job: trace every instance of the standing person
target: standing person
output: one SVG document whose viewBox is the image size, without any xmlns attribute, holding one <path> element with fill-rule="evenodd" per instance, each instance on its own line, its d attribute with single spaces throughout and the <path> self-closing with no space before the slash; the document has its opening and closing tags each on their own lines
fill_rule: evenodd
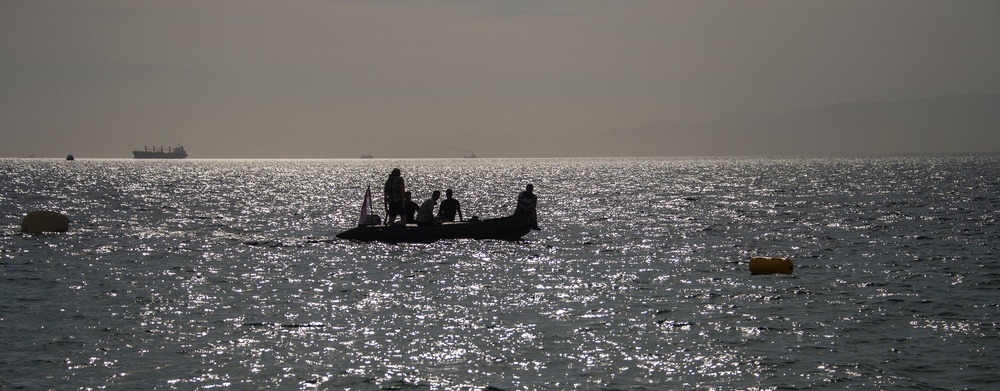
<svg viewBox="0 0 1000 391">
<path fill-rule="evenodd" d="M 525 190 L 518 194 L 517 203 L 514 215 L 526 215 L 530 217 L 533 225 L 532 230 L 540 230 L 538 225 L 536 205 L 537 205 L 537 198 L 533 191 L 533 185 L 529 183 L 526 186 Z"/>
<path fill-rule="evenodd" d="M 407 222 L 413 221 L 414 222 L 416 221 L 415 216 L 420 206 L 413 201 L 412 200 L 412 196 L 410 191 L 406 191 L 404 194 L 404 214 Z"/>
<path fill-rule="evenodd" d="M 393 225 L 397 216 L 401 216 L 401 220 L 404 225 L 407 221 L 404 212 L 404 203 L 405 183 L 399 168 L 394 168 L 385 183 L 384 188 L 384 200 L 386 207 L 388 216 L 386 225 Z"/>
<path fill-rule="evenodd" d="M 435 223 L 434 212 L 434 208 L 437 203 L 437 201 L 440 197 L 440 191 L 436 190 L 432 192 L 432 197 L 424 201 L 421 205 L 417 213 L 416 220 L 417 225 L 421 227 L 433 226 Z"/>
<path fill-rule="evenodd" d="M 440 221 L 445 222 L 443 221 L 453 222 L 457 213 L 459 220 L 457 221 L 463 221 L 460 205 L 459 201 L 453 198 L 453 189 L 446 189 L 446 199 L 441 202 L 437 216 Z"/>
</svg>

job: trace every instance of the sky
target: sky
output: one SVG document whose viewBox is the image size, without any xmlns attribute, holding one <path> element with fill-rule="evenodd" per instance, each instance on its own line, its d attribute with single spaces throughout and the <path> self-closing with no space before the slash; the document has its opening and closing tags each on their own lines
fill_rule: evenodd
<svg viewBox="0 0 1000 391">
<path fill-rule="evenodd" d="M 129 158 L 134 147 L 184 145 L 191 158 L 356 158 L 364 154 L 386 157 L 535 156 L 546 152 L 520 147 L 537 138 L 573 138 L 664 121 L 706 121 L 730 113 L 774 113 L 846 102 L 907 100 L 959 93 L 1000 93 L 1000 1 L 851 0 L 821 1 L 510 0 L 412 0 L 334 1 L 312 0 L 169 0 L 0 0 L 0 157 L 58 157 Z M 551 151 L 555 155 L 601 153 L 598 144 L 588 151 Z"/>
</svg>

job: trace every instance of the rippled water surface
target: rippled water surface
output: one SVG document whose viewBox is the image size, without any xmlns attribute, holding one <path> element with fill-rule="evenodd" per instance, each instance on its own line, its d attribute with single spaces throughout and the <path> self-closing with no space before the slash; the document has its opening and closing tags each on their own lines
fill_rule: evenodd
<svg viewBox="0 0 1000 391">
<path fill-rule="evenodd" d="M 156 389 L 231 388 L 499 390 L 560 389 L 843 389 L 994 389 L 1000 387 L 1000 224 L 1000 155 L 938 155 L 815 159 L 689 159 L 193 160 L 177 161 L 0 159 L 0 388 Z M 333 235 L 352 226 L 366 184 L 377 190 L 392 167 L 401 167 L 409 188 L 422 200 L 434 189 L 454 188 L 466 216 L 496 217 L 510 213 L 517 192 L 531 181 L 540 199 L 541 230 L 518 242 L 458 240 L 426 244 L 385 245 L 338 240 Z M 62 211 L 72 219 L 71 231 L 63 234 L 21 235 L 18 226 L 25 213 L 39 209 Z M 791 256 L 797 266 L 793 275 L 750 275 L 747 263 L 752 256 Z"/>
</svg>

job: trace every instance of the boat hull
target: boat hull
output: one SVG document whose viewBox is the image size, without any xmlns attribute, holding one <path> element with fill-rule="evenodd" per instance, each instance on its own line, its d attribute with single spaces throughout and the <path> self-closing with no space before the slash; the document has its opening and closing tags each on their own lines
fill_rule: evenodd
<svg viewBox="0 0 1000 391">
<path fill-rule="evenodd" d="M 369 242 L 374 241 L 392 243 L 430 243 L 444 239 L 471 239 L 484 240 L 488 239 L 513 241 L 519 240 L 531 230 L 532 224 L 531 219 L 527 216 L 515 215 L 507 217 L 477 221 L 446 223 L 431 227 L 418 227 L 414 225 L 370 226 L 361 226 L 337 234 L 337 238 L 356 240 Z"/>
</svg>

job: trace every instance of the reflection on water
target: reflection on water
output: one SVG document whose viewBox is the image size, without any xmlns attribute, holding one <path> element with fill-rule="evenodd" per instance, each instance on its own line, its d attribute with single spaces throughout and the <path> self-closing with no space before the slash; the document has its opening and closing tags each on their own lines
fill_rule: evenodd
<svg viewBox="0 0 1000 391">
<path fill-rule="evenodd" d="M 800 388 L 992 388 L 996 383 L 998 330 L 996 305 L 999 193 L 997 155 L 791 159 L 532 159 L 224 161 L 2 160 L 2 212 L 13 223 L 31 209 L 57 209 L 71 215 L 73 230 L 64 235 L 21 236 L 11 222 L 0 240 L 0 342 L 0 386 L 9 387 L 209 388 L 479 389 Z M 510 213 L 517 191 L 530 181 L 540 198 L 543 227 L 520 242 L 466 241 L 393 245 L 340 241 L 333 234 L 351 226 L 365 185 L 378 189 L 391 167 L 401 167 L 409 189 L 422 199 L 435 189 L 453 188 L 465 214 L 493 217 Z M 746 263 L 754 255 L 795 257 L 795 275 L 750 276 Z"/>
</svg>

